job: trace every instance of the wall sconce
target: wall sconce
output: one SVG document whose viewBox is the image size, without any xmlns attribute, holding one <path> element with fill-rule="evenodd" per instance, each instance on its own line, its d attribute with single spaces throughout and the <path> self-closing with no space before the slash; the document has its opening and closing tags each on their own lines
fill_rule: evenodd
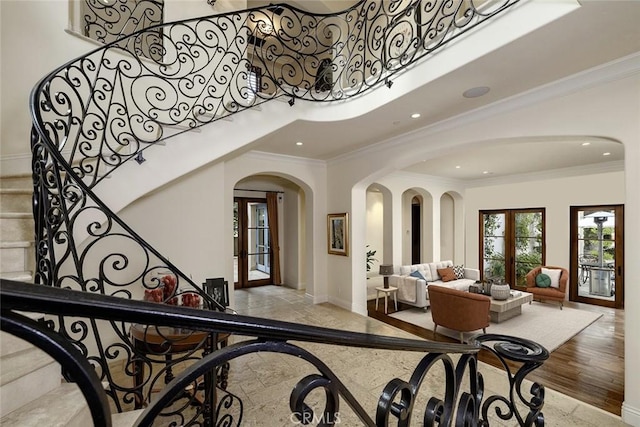
<svg viewBox="0 0 640 427">
<path fill-rule="evenodd" d="M 207 0 L 207 2 L 210 6 L 214 7 L 212 6 L 215 6 L 216 0 Z"/>
<path fill-rule="evenodd" d="M 135 157 L 134 156 L 135 161 L 139 164 L 141 164 L 147 160 L 143 157 L 143 155 L 142 151 L 139 151 Z"/>
<path fill-rule="evenodd" d="M 384 288 L 389 288 L 389 280 L 388 276 L 392 275 L 394 272 L 393 265 L 380 265 L 379 270 L 379 274 L 383 276 L 384 276 Z"/>
</svg>

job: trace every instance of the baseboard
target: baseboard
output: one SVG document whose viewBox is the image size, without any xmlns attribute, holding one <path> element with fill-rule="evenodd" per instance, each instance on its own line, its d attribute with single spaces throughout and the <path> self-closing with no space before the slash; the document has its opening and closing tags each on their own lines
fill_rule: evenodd
<svg viewBox="0 0 640 427">
<path fill-rule="evenodd" d="M 622 418 L 625 423 L 635 427 L 640 427 L 640 408 L 632 407 L 625 402 L 622 402 Z"/>
</svg>

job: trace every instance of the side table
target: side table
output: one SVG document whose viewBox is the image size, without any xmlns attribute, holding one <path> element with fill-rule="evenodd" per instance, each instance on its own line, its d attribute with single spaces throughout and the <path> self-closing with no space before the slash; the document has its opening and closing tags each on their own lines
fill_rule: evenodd
<svg viewBox="0 0 640 427">
<path fill-rule="evenodd" d="M 378 304 L 380 292 L 384 293 L 385 309 L 385 314 L 388 314 L 388 298 L 390 294 L 394 297 L 395 309 L 397 312 L 397 293 L 398 287 L 389 286 L 388 288 L 381 286 L 376 288 L 376 310 L 378 310 Z"/>
<path fill-rule="evenodd" d="M 164 326 L 147 326 L 139 324 L 133 324 L 130 328 L 130 336 L 135 351 L 144 355 L 164 356 L 166 369 L 164 381 L 166 385 L 174 378 L 172 370 L 173 355 L 192 351 L 204 344 L 203 351 L 209 352 L 216 348 L 226 347 L 230 333 L 219 333 L 215 334 L 203 331 L 194 331 Z M 204 380 L 204 402 L 198 402 L 202 404 L 207 403 L 204 412 L 206 426 L 212 425 L 210 410 L 211 402 L 216 402 L 216 393 L 215 388 L 217 383 L 224 390 L 227 385 L 229 367 L 226 363 L 222 368 L 219 376 L 206 373 Z M 144 368 L 149 362 L 136 355 L 133 359 L 134 374 L 133 381 L 136 392 L 134 404 L 135 409 L 140 409 L 144 407 L 145 403 L 141 389 L 145 379 Z M 215 344 L 213 340 L 214 334 L 216 338 Z M 198 390 L 193 390 L 194 394 Z"/>
</svg>

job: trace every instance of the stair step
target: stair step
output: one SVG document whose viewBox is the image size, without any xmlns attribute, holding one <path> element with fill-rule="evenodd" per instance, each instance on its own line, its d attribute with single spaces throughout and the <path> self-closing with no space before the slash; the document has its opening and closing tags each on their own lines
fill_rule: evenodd
<svg viewBox="0 0 640 427">
<path fill-rule="evenodd" d="M 135 410 L 121 413 L 112 414 L 112 427 L 129 427 L 133 426 L 135 422 L 144 411 L 144 409 Z"/>
<path fill-rule="evenodd" d="M 7 272 L 17 272 L 30 271 L 32 268 L 34 255 L 30 246 L 26 247 L 22 246 L 7 246 L 3 244 L 0 248 L 0 272 L 4 273 Z"/>
<path fill-rule="evenodd" d="M 91 425 L 91 415 L 85 399 L 78 387 L 72 383 L 63 383 L 57 388 L 35 401 L 24 406 L 2 418 L 0 424 L 5 427 L 86 427 Z M 139 410 L 112 414 L 112 427 L 131 427 L 144 410 Z"/>
<path fill-rule="evenodd" d="M 77 386 L 72 383 L 61 383 L 55 389 L 15 410 L 4 417 L 0 420 L 0 424 L 4 427 L 40 427 L 44 426 L 51 427 L 86 427 L 91 425 L 91 419 L 90 412 L 83 395 Z"/>
<path fill-rule="evenodd" d="M 6 189 L 7 188 L 33 189 L 33 182 L 31 174 L 23 174 L 19 175 L 14 175 L 4 176 L 0 177 L 0 188 Z"/>
<path fill-rule="evenodd" d="M 2 357 L 2 368 L 0 372 L 0 416 L 4 416 L 10 413 L 32 401 L 37 400 L 44 395 L 60 386 L 61 380 L 60 367 L 52 358 L 36 347 L 31 347 Z"/>
<path fill-rule="evenodd" d="M 32 212 L 32 199 L 33 191 L 30 189 L 0 189 L 0 208 L 2 212 Z"/>
<path fill-rule="evenodd" d="M 15 281 L 29 283 L 29 284 L 33 282 L 33 276 L 32 272 L 28 271 L 18 271 L 14 272 L 0 272 L 0 278 Z"/>
<path fill-rule="evenodd" d="M 4 242 L 29 241 L 33 241 L 35 232 L 34 227 L 34 222 L 32 214 L 20 213 L 0 213 L 0 239 Z"/>
</svg>

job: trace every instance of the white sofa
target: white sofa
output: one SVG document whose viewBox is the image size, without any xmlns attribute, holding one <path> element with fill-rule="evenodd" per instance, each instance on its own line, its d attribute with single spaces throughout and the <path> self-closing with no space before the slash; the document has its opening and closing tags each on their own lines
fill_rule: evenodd
<svg viewBox="0 0 640 427">
<path fill-rule="evenodd" d="M 428 298 L 427 287 L 434 284 L 468 292 L 469 286 L 480 280 L 480 272 L 478 269 L 464 268 L 464 278 L 443 282 L 437 270 L 448 267 L 453 267 L 454 263 L 450 260 L 420 264 L 398 266 L 394 267 L 394 274 L 389 277 L 389 284 L 398 288 L 397 300 L 421 308 L 427 308 L 430 304 Z M 417 270 L 425 279 L 425 280 L 409 275 Z"/>
</svg>

